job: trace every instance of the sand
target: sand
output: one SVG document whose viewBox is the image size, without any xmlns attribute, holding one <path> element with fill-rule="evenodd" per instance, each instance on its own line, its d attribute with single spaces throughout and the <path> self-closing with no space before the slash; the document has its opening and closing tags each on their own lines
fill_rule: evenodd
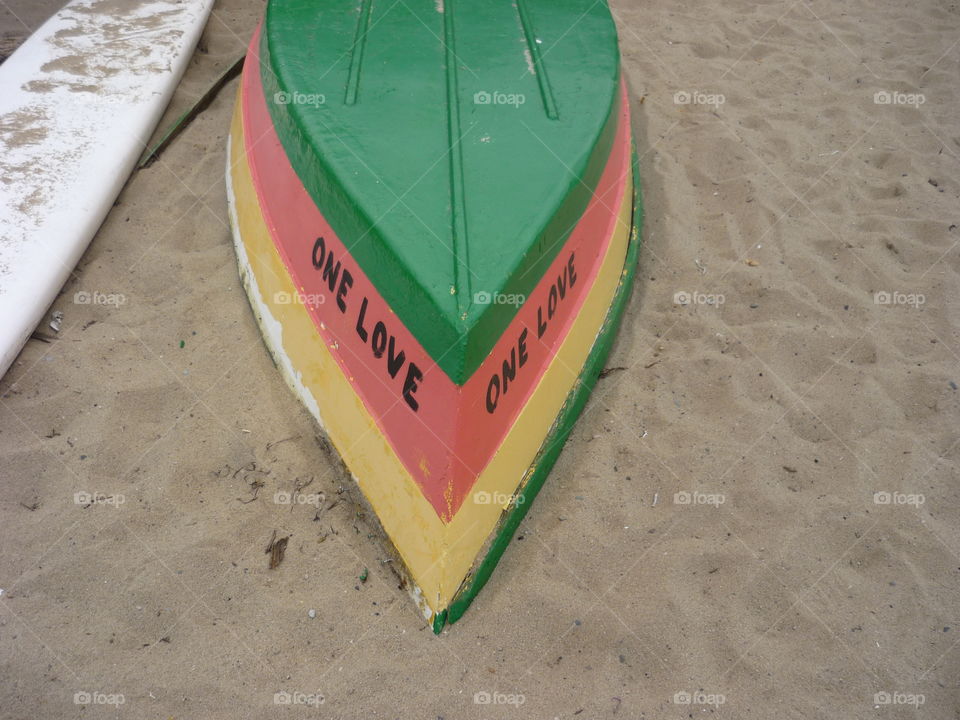
<svg viewBox="0 0 960 720">
<path fill-rule="evenodd" d="M 960 530 L 958 477 L 960 161 L 957 82 L 960 9 L 937 2 L 615 2 L 645 191 L 644 247 L 633 296 L 606 375 L 495 576 L 461 621 L 434 638 L 382 560 L 387 557 L 354 507 L 310 420 L 271 364 L 240 285 L 227 224 L 223 175 L 225 143 L 236 83 L 232 83 L 153 166 L 134 175 L 54 307 L 65 313 L 64 327 L 55 343 L 30 342 L 0 386 L 0 718 L 259 718 L 275 716 L 341 718 L 789 718 L 960 717 Z M 241 53 L 264 5 L 257 0 L 221 2 L 163 124 L 169 122 Z M 313 479 L 303 493 L 323 492 L 325 507 L 276 505 L 273 495 Z M 271 571 L 264 551 L 274 531 L 291 536 L 283 564 Z M 122 295 L 115 305 L 74 304 L 78 291 Z M 5 0 L 0 35 L 23 33 Z M 25 22 L 42 21 L 44 4 L 21 2 Z M 299 709 L 276 706 L 278 692 L 301 693 Z M 85 508 L 74 501 L 81 491 L 114 498 Z M 77 706 L 76 693 L 103 693 L 94 698 L 105 704 Z"/>
</svg>

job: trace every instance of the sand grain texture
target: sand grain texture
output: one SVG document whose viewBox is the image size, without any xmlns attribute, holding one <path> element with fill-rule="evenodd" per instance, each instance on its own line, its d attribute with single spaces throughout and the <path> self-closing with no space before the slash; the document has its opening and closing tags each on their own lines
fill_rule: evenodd
<svg viewBox="0 0 960 720">
<path fill-rule="evenodd" d="M 630 90 L 646 203 L 645 242 L 634 293 L 609 365 L 626 369 L 605 376 L 501 566 L 464 618 L 436 639 L 419 619 L 317 441 L 313 424 L 272 366 L 239 282 L 227 222 L 223 169 L 235 80 L 154 165 L 133 177 L 57 302 L 65 326 L 54 344 L 31 341 L 0 385 L 0 718 L 114 717 L 113 706 L 76 706 L 76 692 L 122 693 L 127 717 L 257 718 L 307 715 L 336 718 L 789 718 L 960 717 L 960 472 L 960 334 L 959 123 L 960 7 L 946 2 L 782 2 L 613 2 Z M 174 118 L 242 52 L 264 7 L 258 0 L 220 2 L 162 126 Z M 36 4 L 8 0 L 0 15 L 4 38 L 40 21 Z M 273 501 L 309 478 L 325 510 Z M 278 708 L 275 692 L 322 693 L 322 707 Z M 273 533 L 290 538 L 282 565 L 271 571 L 264 550 Z M 877 692 L 925 697 L 922 708 L 874 705 Z M 522 694 L 523 705 L 476 705 L 482 692 Z M 74 304 L 78 291 L 123 295 L 118 305 Z M 923 95 L 923 104 L 877 103 L 875 93 Z M 76 504 L 79 491 L 123 498 L 123 503 Z M 720 706 L 679 702 L 696 691 L 724 697 Z M 924 497 L 920 504 L 877 504 L 894 492 Z"/>
</svg>

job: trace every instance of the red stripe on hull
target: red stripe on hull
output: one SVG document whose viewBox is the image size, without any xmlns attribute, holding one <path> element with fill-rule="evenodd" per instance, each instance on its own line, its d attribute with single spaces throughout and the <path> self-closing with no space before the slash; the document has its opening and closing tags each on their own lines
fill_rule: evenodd
<svg viewBox="0 0 960 720">
<path fill-rule="evenodd" d="M 595 278 L 616 223 L 616 214 L 630 170 L 629 112 L 625 92 L 613 151 L 589 206 L 552 265 L 483 364 L 463 386 L 456 386 L 440 369 L 391 310 L 311 198 L 289 162 L 272 123 L 260 78 L 259 32 L 253 37 L 243 78 L 244 143 L 261 208 L 276 245 L 296 286 L 302 290 L 316 327 L 393 448 L 440 517 L 447 521 L 454 515 L 516 418 L 567 332 Z M 581 370 L 570 367 L 572 379 Z"/>
</svg>

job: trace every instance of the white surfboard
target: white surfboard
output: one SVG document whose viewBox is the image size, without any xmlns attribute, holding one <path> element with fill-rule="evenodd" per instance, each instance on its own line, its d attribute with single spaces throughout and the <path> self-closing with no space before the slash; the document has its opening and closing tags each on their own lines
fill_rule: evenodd
<svg viewBox="0 0 960 720">
<path fill-rule="evenodd" d="M 73 0 L 43 25 L 0 66 L 0 377 L 5 373 L 45 313 L 109 211 L 154 130 L 196 46 L 213 4 L 213 0 Z"/>
</svg>

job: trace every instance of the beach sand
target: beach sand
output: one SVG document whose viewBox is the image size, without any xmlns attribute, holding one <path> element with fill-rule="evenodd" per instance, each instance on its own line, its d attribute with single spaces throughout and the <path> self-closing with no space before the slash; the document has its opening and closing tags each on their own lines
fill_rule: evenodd
<svg viewBox="0 0 960 720">
<path fill-rule="evenodd" d="M 341 485 L 336 465 L 315 438 L 317 429 L 272 365 L 239 282 L 227 219 L 224 174 L 226 137 L 237 84 L 232 82 L 152 167 L 135 173 L 54 306 L 66 316 L 56 342 L 30 341 L 0 386 L 0 718 L 533 718 L 789 718 L 960 717 L 960 422 L 960 283 L 960 131 L 958 91 L 960 8 L 937 2 L 630 2 L 614 0 L 644 185 L 646 221 L 636 286 L 605 376 L 495 575 L 462 620 L 435 637 L 400 589 L 377 540 Z M 221 1 L 161 127 L 169 123 L 242 53 L 263 9 L 260 0 Z M 57 4 L 4 0 L 0 31 L 11 38 Z M 275 504 L 273 496 L 309 479 L 331 509 Z M 269 571 L 264 551 L 274 532 L 291 536 L 283 564 Z M 74 304 L 77 291 L 123 294 L 118 306 Z M 276 692 L 299 692 L 317 704 L 284 710 L 274 703 Z M 123 706 L 74 704 L 81 692 L 123 696 Z M 74 501 L 77 492 L 102 493 L 118 501 L 84 507 Z"/>
</svg>

